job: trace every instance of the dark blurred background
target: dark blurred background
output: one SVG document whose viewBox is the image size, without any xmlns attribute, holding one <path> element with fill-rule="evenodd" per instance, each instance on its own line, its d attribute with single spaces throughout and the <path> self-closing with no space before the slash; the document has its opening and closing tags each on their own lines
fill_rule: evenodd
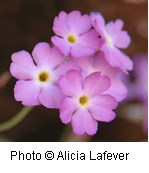
<svg viewBox="0 0 149 173">
<path fill-rule="evenodd" d="M 130 46 L 125 52 L 131 57 L 138 53 L 145 54 L 148 50 L 148 20 L 147 16 L 148 7 L 147 0 L 82 0 L 84 1 L 76 0 L 0 0 L 0 75 L 9 70 L 9 68 L 11 61 L 10 57 L 13 52 L 24 49 L 31 52 L 34 46 L 39 42 L 44 41 L 49 42 L 51 37 L 54 33 L 52 32 L 53 18 L 62 10 L 68 12 L 75 10 L 79 10 L 83 13 L 89 13 L 93 11 L 100 11 L 106 19 L 106 22 L 119 18 L 123 19 L 125 23 L 124 27 L 129 33 L 132 39 L 132 42 Z M 13 128 L 0 134 L 0 138 L 3 138 L 3 141 L 58 141 L 65 127 L 60 121 L 57 110 L 49 110 L 40 106 L 34 109 L 20 124 Z M 142 129 L 142 123 L 134 123 L 125 119 L 120 116 L 118 116 L 112 123 L 101 123 L 99 130 L 96 135 L 88 139 L 91 141 L 147 141 L 147 134 L 144 133 Z M 21 103 L 15 102 L 13 95 L 13 88 L 16 80 L 12 77 L 7 85 L 0 89 L 0 122 L 8 120 L 16 114 L 22 107 Z M 121 111 L 117 111 L 118 115 Z"/>
</svg>

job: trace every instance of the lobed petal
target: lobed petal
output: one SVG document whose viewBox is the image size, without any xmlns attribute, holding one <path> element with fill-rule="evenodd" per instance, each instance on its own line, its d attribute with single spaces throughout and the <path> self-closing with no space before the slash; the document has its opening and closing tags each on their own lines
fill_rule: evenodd
<svg viewBox="0 0 149 173">
<path fill-rule="evenodd" d="M 99 35 L 96 31 L 96 30 L 93 29 L 84 34 L 79 37 L 79 44 L 80 44 L 87 47 L 88 48 L 89 48 L 93 49 L 93 53 L 94 52 L 99 49 L 100 49 L 100 46 L 101 42 L 99 41 L 101 41 L 99 37 Z"/>
<path fill-rule="evenodd" d="M 54 47 L 49 47 L 51 46 L 47 43 L 43 42 L 39 43 L 38 43 L 33 50 L 32 54 L 34 59 L 34 60 L 38 66 L 45 66 L 51 69 L 55 68 L 58 65 L 64 60 L 64 57 L 58 49 Z"/>
<path fill-rule="evenodd" d="M 68 56 L 69 55 L 71 46 L 70 45 L 67 41 L 66 39 L 55 36 L 54 35 L 51 39 L 52 43 L 65 55 L 63 56 Z"/>
<path fill-rule="evenodd" d="M 58 79 L 63 75 L 65 75 L 68 71 L 72 70 L 76 70 L 81 72 L 81 69 L 78 65 L 78 64 L 72 61 L 68 61 L 66 60 L 59 66 L 57 66 L 59 67 L 54 70 L 57 80 Z"/>
<path fill-rule="evenodd" d="M 52 108 L 59 109 L 60 107 L 60 106 L 62 99 L 63 95 L 57 85 L 51 84 L 45 87 L 41 88 L 41 91 L 39 95 L 39 100 L 41 104 L 48 108 Z"/>
<path fill-rule="evenodd" d="M 77 63 L 79 66 L 81 68 L 83 77 L 85 77 L 93 72 L 94 72 L 93 63 L 93 57 L 89 57 L 91 56 L 88 57 L 76 58 L 71 57 L 71 59 L 72 61 Z"/>
<path fill-rule="evenodd" d="M 87 46 L 80 44 L 82 43 L 78 43 L 76 44 L 71 46 L 71 55 L 75 58 L 81 58 L 86 56 L 90 56 L 94 54 L 95 53 L 95 49 L 93 49 Z"/>
<path fill-rule="evenodd" d="M 73 70 L 69 70 L 71 71 L 68 71 L 66 75 L 68 80 L 69 80 L 70 84 L 71 82 L 73 86 L 75 91 L 78 92 L 79 95 L 79 92 L 82 92 L 82 89 L 83 79 L 79 71 Z"/>
<path fill-rule="evenodd" d="M 114 45 L 119 48 L 126 48 L 130 45 L 131 41 L 131 40 L 130 36 L 129 36 L 127 31 L 122 31 L 121 33 L 117 33 L 117 35 L 115 35 L 114 40 Z"/>
<path fill-rule="evenodd" d="M 125 85 L 123 83 L 120 78 L 120 70 L 117 68 L 113 67 L 109 64 L 108 63 L 105 58 L 103 53 L 101 51 L 95 58 L 94 64 L 94 68 L 101 72 L 102 75 L 105 75 L 109 77 L 111 81 L 111 85 L 107 91 L 105 93 L 109 94 L 114 97 L 119 101 L 123 100 L 126 97 L 127 93 L 127 89 Z"/>
<path fill-rule="evenodd" d="M 105 93 L 109 94 L 115 98 L 116 98 L 117 101 L 121 101 L 126 97 L 128 92 L 127 88 L 121 80 L 120 77 L 116 76 L 118 77 L 116 77 L 112 79 L 111 80 L 111 85 L 110 87 Z"/>
<path fill-rule="evenodd" d="M 126 55 L 118 49 L 113 47 L 111 48 L 106 45 L 105 45 L 103 46 L 102 46 L 101 50 L 105 53 L 105 57 L 108 62 L 112 67 L 116 67 L 120 69 L 125 73 L 127 74 L 128 72 L 126 71 L 134 69 L 133 68 L 133 63 L 131 59 Z"/>
<path fill-rule="evenodd" d="M 83 90 L 86 92 L 84 93 L 88 93 L 92 96 L 96 95 L 97 94 L 102 93 L 108 89 L 110 87 L 111 83 L 109 78 L 105 76 L 101 76 L 101 73 L 99 72 L 95 72 L 91 74 L 84 79 Z"/>
<path fill-rule="evenodd" d="M 102 15 L 101 14 L 101 13 L 96 12 L 92 12 L 90 16 L 91 20 L 93 26 L 100 35 L 104 35 L 103 34 L 105 30 L 105 21 Z"/>
<path fill-rule="evenodd" d="M 78 95 L 80 94 L 78 93 L 82 93 L 82 80 L 83 80 L 81 75 L 79 71 L 73 70 L 69 71 L 68 71 L 66 75 L 61 77 L 60 77 L 59 81 L 59 85 L 63 93 L 67 96 L 74 97 Z"/>
<path fill-rule="evenodd" d="M 122 30 L 122 29 L 124 25 L 124 21 L 120 19 L 117 19 L 115 22 L 115 26 L 116 30 Z"/>
<path fill-rule="evenodd" d="M 10 66 L 10 71 L 13 76 L 18 79 L 23 80 L 33 79 L 34 77 L 34 73 L 36 72 L 37 68 L 34 63 L 30 54 L 26 51 L 18 51 L 20 52 L 13 53 L 11 57 L 12 61 L 11 65 Z"/>
<path fill-rule="evenodd" d="M 60 12 L 58 17 L 55 17 L 53 25 L 53 30 L 56 34 L 57 35 L 63 37 L 68 33 L 67 20 L 67 13 L 66 13 L 63 11 Z"/>
<path fill-rule="evenodd" d="M 122 20 L 119 19 L 114 22 L 110 22 L 106 24 L 106 29 L 107 33 L 112 39 L 114 45 L 119 48 L 127 48 L 129 45 L 131 41 L 130 36 L 129 36 L 127 31 L 122 31 L 122 28 L 124 24 Z"/>
<path fill-rule="evenodd" d="M 93 64 L 95 69 L 101 72 L 102 75 L 106 75 L 107 76 L 111 79 L 111 78 L 115 78 L 119 72 L 119 69 L 111 66 L 107 61 L 105 58 L 105 56 L 103 52 L 99 52 L 94 58 L 94 62 Z"/>
<path fill-rule="evenodd" d="M 17 101 L 21 101 L 23 105 L 28 106 L 35 106 L 40 104 L 39 99 L 38 99 L 40 91 L 40 87 L 33 81 L 32 80 L 28 81 L 19 80 L 21 81 L 17 81 L 14 89 L 14 94 L 15 98 Z"/>
<path fill-rule="evenodd" d="M 90 29 L 92 25 L 91 26 L 91 22 L 90 19 L 88 15 L 83 15 L 82 17 L 80 11 L 76 11 L 76 10 L 68 14 L 67 19 L 67 23 L 66 23 L 68 26 L 70 32 L 73 32 L 77 34 L 78 35 L 85 33 Z"/>
<path fill-rule="evenodd" d="M 97 122 L 91 115 L 87 110 L 80 110 L 76 111 L 72 117 L 72 124 L 73 132 L 78 135 L 83 135 L 85 132 L 90 135 L 94 135 L 96 132 L 98 128 L 98 124 Z"/>
<path fill-rule="evenodd" d="M 107 94 L 102 95 L 98 94 L 94 97 L 92 97 L 91 102 L 91 107 L 95 106 L 104 107 L 108 109 L 115 109 L 118 105 L 118 104 L 117 100 L 113 97 Z"/>
<path fill-rule="evenodd" d="M 92 98 L 91 105 L 89 109 L 89 112 L 90 110 L 92 116 L 97 120 L 99 121 L 108 122 L 112 121 L 115 117 L 116 116 L 114 112 L 111 110 L 116 108 L 118 104 L 116 100 L 112 96 L 108 95 L 97 95 L 96 97 Z"/>
<path fill-rule="evenodd" d="M 97 121 L 104 122 L 109 122 L 113 120 L 114 118 L 115 120 L 116 114 L 114 112 L 104 107 L 98 107 L 94 106 L 94 108 L 90 110 L 91 113 L 95 120 L 96 118 Z"/>
<path fill-rule="evenodd" d="M 77 111 L 78 107 L 76 103 L 76 100 L 72 98 L 65 97 L 62 101 L 62 103 L 60 107 L 60 118 L 62 122 L 66 124 L 70 122 L 71 121 L 71 117 L 72 117 L 75 111 Z"/>
</svg>

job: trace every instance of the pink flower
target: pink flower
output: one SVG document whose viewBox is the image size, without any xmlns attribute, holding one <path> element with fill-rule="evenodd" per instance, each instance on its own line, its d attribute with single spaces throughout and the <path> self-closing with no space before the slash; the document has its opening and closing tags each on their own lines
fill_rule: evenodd
<svg viewBox="0 0 149 173">
<path fill-rule="evenodd" d="M 134 74 L 136 78 L 136 95 L 141 101 L 146 102 L 148 93 L 148 58 L 147 60 L 148 56 L 146 55 L 137 55 L 134 59 L 134 73 L 136 74 Z"/>
<path fill-rule="evenodd" d="M 79 59 L 72 58 L 73 60 L 73 61 L 77 62 L 80 67 L 82 68 L 83 76 L 85 77 L 89 75 L 94 72 L 101 72 L 101 74 L 106 76 L 110 78 L 111 84 L 111 86 L 105 92 L 106 94 L 110 94 L 111 96 L 115 97 L 117 101 L 122 101 L 127 95 L 127 89 L 125 85 L 123 83 L 121 79 L 121 71 L 117 68 L 115 68 L 108 64 L 108 63 L 105 58 L 104 54 L 101 52 L 96 55 L 92 57 L 86 57 Z"/>
<path fill-rule="evenodd" d="M 60 75 L 73 68 L 79 70 L 77 66 L 73 66 L 71 62 L 64 62 L 64 56 L 54 47 L 50 47 L 48 43 L 40 43 L 35 46 L 35 47 L 32 53 L 33 59 L 32 58 L 30 54 L 26 51 L 20 51 L 13 54 L 12 55 L 12 62 L 10 68 L 11 73 L 15 78 L 19 79 L 16 84 L 14 90 L 14 94 L 15 98 L 17 101 L 21 101 L 23 105 L 29 106 L 33 106 L 41 104 L 49 108 L 59 108 L 61 101 L 63 95 L 62 94 L 59 88 L 56 83 L 60 76 Z"/>
<path fill-rule="evenodd" d="M 54 45 L 59 48 L 64 55 L 67 56 L 70 54 L 76 58 L 82 57 L 85 56 L 93 55 L 99 47 L 100 43 L 98 36 L 98 33 L 94 30 L 96 29 L 91 29 L 92 25 L 90 19 L 91 18 L 87 15 L 85 15 L 81 16 L 81 13 L 78 11 L 73 11 L 68 14 L 62 11 L 63 12 L 60 12 L 59 16 L 55 18 L 53 26 L 53 29 L 57 36 L 53 36 L 52 39 L 51 39 Z"/>
<path fill-rule="evenodd" d="M 147 133 L 148 131 L 148 60 L 148 56 L 147 54 L 143 55 L 141 54 L 137 54 L 139 55 L 135 55 L 133 59 L 134 59 L 134 70 L 131 77 L 129 76 L 122 76 L 124 81 L 127 86 L 128 90 L 128 96 L 125 100 L 125 102 L 130 102 L 136 100 L 140 102 L 138 103 L 142 106 L 142 110 L 144 111 L 144 114 L 139 113 L 143 120 L 143 124 L 144 132 Z M 135 79 L 132 83 L 132 78 Z"/>
<path fill-rule="evenodd" d="M 100 72 L 96 72 L 91 74 L 84 79 L 83 78 L 79 72 L 75 70 L 70 70 L 72 71 L 67 72 L 67 74 L 63 76 L 59 79 L 59 84 L 62 91 L 65 96 L 62 102 L 60 109 L 60 117 L 63 123 L 67 124 L 71 121 L 72 122 L 73 132 L 79 135 L 83 135 L 85 132 L 90 135 L 92 135 L 96 133 L 98 126 L 97 120 L 98 121 L 109 122 L 113 120 L 114 119 L 116 115 L 115 114 L 112 110 L 116 108 L 117 106 L 117 102 L 113 97 L 109 95 L 104 93 L 110 86 L 110 80 L 108 77 L 104 76 L 101 75 Z"/>
<path fill-rule="evenodd" d="M 144 130 L 146 134 L 148 131 L 148 58 L 147 60 L 148 56 L 147 54 L 143 55 L 137 55 L 134 59 L 134 73 L 136 74 L 134 74 L 136 78 L 136 83 L 133 89 L 135 90 L 135 95 L 133 96 L 138 98 L 137 99 L 141 101 L 143 105 L 144 109 Z"/>
<path fill-rule="evenodd" d="M 106 24 L 105 23 L 104 19 L 100 13 L 91 13 L 91 20 L 94 27 L 99 34 L 100 34 L 102 42 L 100 50 L 103 51 L 108 62 L 108 63 L 114 67 L 118 67 L 119 68 L 126 73 L 127 73 L 127 70 L 132 70 L 132 62 L 127 55 L 125 55 L 121 50 L 120 52 L 119 48 L 127 48 L 129 45 L 131 41 L 130 37 L 127 32 L 128 31 L 122 31 L 122 28 L 124 24 L 122 20 L 118 19 L 114 22 L 110 22 Z"/>
<path fill-rule="evenodd" d="M 148 98 L 148 63 L 147 54 L 143 55 L 138 55 L 140 54 L 136 55 L 135 55 L 133 59 L 134 59 L 134 70 L 132 74 L 132 76 L 122 76 L 124 81 L 127 85 L 128 89 L 128 96 L 126 100 L 128 101 L 132 100 L 136 100 L 136 99 L 144 103 L 147 102 Z M 136 80 L 132 82 L 131 80 L 132 77 Z"/>
</svg>

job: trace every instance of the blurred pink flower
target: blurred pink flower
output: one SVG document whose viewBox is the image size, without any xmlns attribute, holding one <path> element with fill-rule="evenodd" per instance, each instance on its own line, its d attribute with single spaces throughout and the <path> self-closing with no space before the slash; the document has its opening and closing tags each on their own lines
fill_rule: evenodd
<svg viewBox="0 0 149 173">
<path fill-rule="evenodd" d="M 136 82 L 134 87 L 133 89 L 135 90 L 135 94 L 134 98 L 135 97 L 143 103 L 144 107 L 144 112 L 145 116 L 144 121 L 144 129 L 146 133 L 148 130 L 148 61 L 147 57 L 148 58 L 147 54 L 145 55 L 137 55 L 134 59 L 134 74 L 136 78 Z"/>
<path fill-rule="evenodd" d="M 98 128 L 98 124 L 97 121 L 109 122 L 113 120 L 114 119 L 116 115 L 115 114 L 112 110 L 116 108 L 117 106 L 117 102 L 113 97 L 109 95 L 104 93 L 110 86 L 110 80 L 107 76 L 102 76 L 100 72 L 96 72 L 91 74 L 84 79 L 83 78 L 79 72 L 75 70 L 70 70 L 66 75 L 61 77 L 59 81 L 59 84 L 62 91 L 65 96 L 62 102 L 60 109 L 60 117 L 63 123 L 68 124 L 71 120 L 73 131 L 73 132 L 79 135 L 83 135 L 85 132 L 90 135 L 91 135 L 95 134 Z"/>
<path fill-rule="evenodd" d="M 98 33 L 94 30 L 96 29 L 91 29 L 92 25 L 90 19 L 91 18 L 87 15 L 83 15 L 82 17 L 80 11 L 73 11 L 68 14 L 62 11 L 63 12 L 60 12 L 59 16 L 55 18 L 53 26 L 53 29 L 55 33 L 57 36 L 53 36 L 51 40 L 54 45 L 59 48 L 64 55 L 67 56 L 70 54 L 76 58 L 92 55 L 96 52 L 97 48 L 98 50 L 100 45 L 100 40 L 98 37 Z"/>
<path fill-rule="evenodd" d="M 56 83 L 60 76 L 62 74 L 73 68 L 79 70 L 78 66 L 73 65 L 71 65 L 75 63 L 69 62 L 64 62 L 64 56 L 60 53 L 58 49 L 54 47 L 49 47 L 51 46 L 47 43 L 38 43 L 35 47 L 32 53 L 33 59 L 32 58 L 30 54 L 26 51 L 20 51 L 13 54 L 12 55 L 12 62 L 10 68 L 11 73 L 15 78 L 19 79 L 16 84 L 14 90 L 14 95 L 16 100 L 18 101 L 22 101 L 22 104 L 28 106 L 33 106 L 41 104 L 48 108 L 59 108 L 61 101 L 63 95 L 62 94 L 59 88 Z"/>
<path fill-rule="evenodd" d="M 136 83 L 135 88 L 138 99 L 144 102 L 146 102 L 148 93 L 148 61 L 147 57 L 149 56 L 145 55 L 137 55 L 134 59 L 134 74 L 136 78 Z"/>
<path fill-rule="evenodd" d="M 122 76 L 123 79 L 125 84 L 127 85 L 128 91 L 128 97 L 124 100 L 125 102 L 128 101 L 137 100 L 143 107 L 144 114 L 142 118 L 143 120 L 143 127 L 146 134 L 148 131 L 148 63 L 147 54 L 145 55 L 137 54 L 139 55 L 134 56 L 134 70 L 132 74 L 134 80 L 132 83 L 130 76 Z M 141 115 L 142 116 L 142 113 Z"/>
<path fill-rule="evenodd" d="M 108 62 L 111 66 L 120 68 L 123 72 L 127 73 L 127 70 L 132 70 L 132 62 L 130 58 L 121 51 L 120 52 L 119 48 L 127 48 L 129 45 L 131 41 L 130 37 L 127 32 L 128 31 L 122 31 L 122 28 L 124 24 L 122 20 L 118 19 L 114 22 L 112 22 L 112 21 L 106 24 L 105 25 L 105 21 L 103 17 L 100 13 L 91 13 L 91 20 L 94 27 L 101 37 L 102 42 L 101 45 L 100 50 L 103 51 Z"/>
</svg>

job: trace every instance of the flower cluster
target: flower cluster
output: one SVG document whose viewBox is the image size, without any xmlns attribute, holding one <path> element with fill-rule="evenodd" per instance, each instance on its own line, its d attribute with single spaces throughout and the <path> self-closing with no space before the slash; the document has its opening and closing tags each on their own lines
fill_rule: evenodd
<svg viewBox="0 0 149 173">
<path fill-rule="evenodd" d="M 120 77 L 122 72 L 127 74 L 128 70 L 132 70 L 132 60 L 119 49 L 128 47 L 130 43 L 130 38 L 127 32 L 122 30 L 124 24 L 122 20 L 119 19 L 114 22 L 105 23 L 104 19 L 100 13 L 91 13 L 91 15 L 81 15 L 80 11 L 73 11 L 68 14 L 62 11 L 54 20 L 53 26 L 53 30 L 55 34 L 51 39 L 51 43 L 38 43 L 33 50 L 32 55 L 23 50 L 12 54 L 12 62 L 10 68 L 11 74 L 18 79 L 14 88 L 14 96 L 17 101 L 21 101 L 23 105 L 30 106 L 42 105 L 48 108 L 55 108 L 60 110 L 60 118 L 63 123 L 72 123 L 73 132 L 79 135 L 83 135 L 85 133 L 92 135 L 96 133 L 98 128 L 98 121 L 103 122 L 110 122 L 117 116 L 113 110 L 117 107 L 118 103 L 124 99 L 127 94 L 127 90 Z"/>
</svg>

